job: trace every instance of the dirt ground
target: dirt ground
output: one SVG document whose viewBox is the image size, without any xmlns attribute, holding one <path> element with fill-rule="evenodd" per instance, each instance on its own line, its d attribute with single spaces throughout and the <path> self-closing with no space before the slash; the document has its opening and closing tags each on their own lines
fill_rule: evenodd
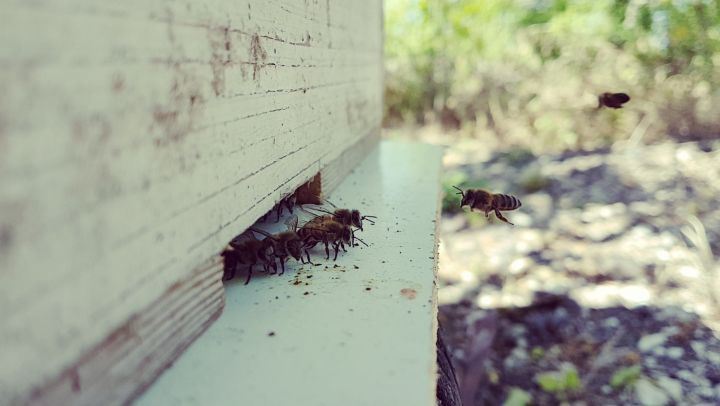
<svg viewBox="0 0 720 406">
<path fill-rule="evenodd" d="M 537 156 L 524 152 L 489 152 L 477 142 L 452 143 L 445 156 L 447 184 L 480 185 L 488 190 L 516 195 L 524 205 L 518 210 L 504 213 L 516 226 L 455 209 L 449 196 L 445 201 L 448 211 L 443 215 L 440 254 L 440 322 L 456 368 L 465 405 L 554 405 L 558 404 L 595 405 L 683 405 L 720 404 L 720 341 L 718 337 L 720 298 L 720 199 L 720 144 L 668 143 L 651 146 L 618 146 L 608 150 Z"/>
</svg>

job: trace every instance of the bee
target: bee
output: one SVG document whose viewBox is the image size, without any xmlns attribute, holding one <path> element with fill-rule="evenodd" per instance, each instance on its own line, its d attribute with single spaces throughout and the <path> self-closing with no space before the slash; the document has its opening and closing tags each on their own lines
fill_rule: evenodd
<svg viewBox="0 0 720 406">
<path fill-rule="evenodd" d="M 375 224 L 374 219 L 377 217 L 368 215 L 362 216 L 359 210 L 353 209 L 337 209 L 332 212 L 317 208 L 313 209 L 327 214 L 321 217 L 328 217 L 344 225 L 355 227 L 361 231 L 363 231 L 363 220 L 366 220 L 372 224 Z"/>
<path fill-rule="evenodd" d="M 603 106 L 616 109 L 622 108 L 622 105 L 630 100 L 630 96 L 625 93 L 612 93 L 606 92 L 598 95 L 598 109 L 602 108 Z"/>
<path fill-rule="evenodd" d="M 247 277 L 245 283 L 247 285 L 251 279 L 253 267 L 258 264 L 263 265 L 266 272 L 271 268 L 275 271 L 277 270 L 273 256 L 273 244 L 268 239 L 260 240 L 256 239 L 253 235 L 242 234 L 230 242 L 227 248 L 220 254 L 223 258 L 224 269 L 223 280 L 230 280 L 234 278 L 237 268 L 244 265 L 247 266 Z"/>
<path fill-rule="evenodd" d="M 302 185 L 292 193 L 284 197 L 278 202 L 274 208 L 276 213 L 276 222 L 278 222 L 283 211 L 286 208 L 291 215 L 295 206 L 301 206 L 305 204 L 313 204 L 318 205 L 322 204 L 322 199 L 320 196 L 320 184 L 319 179 L 314 179 Z M 264 221 L 270 213 L 268 213 L 260 219 Z"/>
<path fill-rule="evenodd" d="M 514 196 L 502 194 L 494 194 L 481 189 L 469 189 L 465 191 L 455 186 L 452 186 L 460 192 L 456 193 L 462 195 L 461 207 L 469 206 L 471 210 L 476 209 L 483 211 L 488 219 L 490 211 L 494 211 L 497 218 L 511 225 L 514 225 L 503 216 L 500 211 L 505 211 L 514 210 L 522 206 L 521 201 Z"/>
<path fill-rule="evenodd" d="M 251 226 L 250 230 L 265 235 L 266 239 L 273 249 L 273 262 L 276 257 L 280 263 L 281 269 L 279 275 L 285 274 L 285 263 L 289 257 L 305 262 L 302 256 L 305 243 L 301 237 L 297 234 L 297 218 L 295 215 L 288 224 L 288 230 L 275 234 L 271 234 Z M 308 255 L 308 263 L 310 260 Z"/>
<path fill-rule="evenodd" d="M 309 259 L 308 250 L 312 248 L 319 243 L 325 243 L 326 259 L 330 258 L 329 246 L 332 245 L 334 249 L 335 255 L 333 260 L 337 260 L 338 251 L 342 248 L 346 253 L 345 244 L 352 245 L 355 239 L 366 245 L 364 241 L 354 236 L 351 227 L 340 223 L 331 218 L 324 216 L 319 216 L 309 221 L 297 231 L 305 243 L 305 252 Z"/>
</svg>

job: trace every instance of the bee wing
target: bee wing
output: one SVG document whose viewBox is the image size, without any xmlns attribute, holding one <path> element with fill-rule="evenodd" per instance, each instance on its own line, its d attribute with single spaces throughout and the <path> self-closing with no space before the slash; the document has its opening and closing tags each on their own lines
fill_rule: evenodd
<svg viewBox="0 0 720 406">
<path fill-rule="evenodd" d="M 328 204 L 334 208 L 337 208 L 337 206 L 327 199 L 322 199 L 324 202 Z"/>
<path fill-rule="evenodd" d="M 290 218 L 287 219 L 284 223 L 288 228 L 288 230 L 292 231 L 296 231 L 298 226 L 298 216 L 293 214 Z"/>
<path fill-rule="evenodd" d="M 249 230 L 246 230 L 246 231 L 236 236 L 231 240 L 229 244 L 232 246 L 236 246 L 241 244 L 244 242 L 248 241 L 257 240 L 256 236 Z"/>
<path fill-rule="evenodd" d="M 302 207 L 301 210 L 313 216 L 318 216 L 320 215 L 312 211 L 313 210 L 323 213 L 332 215 L 333 213 L 323 208 L 319 207 Z"/>
<path fill-rule="evenodd" d="M 272 238 L 274 237 L 269 233 L 265 231 L 254 227 L 250 227 L 249 229 L 251 232 L 255 232 L 264 235 L 265 237 Z M 257 239 L 256 237 L 255 239 Z"/>
</svg>

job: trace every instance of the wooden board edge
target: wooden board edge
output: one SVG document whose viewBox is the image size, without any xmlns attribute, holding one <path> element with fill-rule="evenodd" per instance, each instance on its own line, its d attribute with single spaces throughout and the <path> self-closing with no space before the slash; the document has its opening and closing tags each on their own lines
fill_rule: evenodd
<svg viewBox="0 0 720 406">
<path fill-rule="evenodd" d="M 435 225 L 434 230 L 433 255 L 434 260 L 433 271 L 432 313 L 433 313 L 431 330 L 432 328 L 432 353 L 437 354 L 438 349 L 437 345 L 438 341 L 439 327 L 438 315 L 439 311 L 438 304 L 438 283 L 439 262 L 440 226 L 442 211 L 443 189 L 441 185 L 438 185 L 438 192 L 436 198 L 436 211 L 434 221 Z M 436 399 L 438 381 L 440 377 L 440 373 L 437 360 L 432 366 L 432 374 L 435 378 L 432 388 L 432 398 Z M 442 151 L 439 155 L 440 161 L 438 179 L 442 180 L 443 167 L 442 163 L 443 155 Z"/>
<path fill-rule="evenodd" d="M 26 405 L 120 405 L 129 403 L 157 379 L 182 353 L 199 336 L 220 316 L 225 304 L 224 290 L 221 280 L 222 270 L 216 257 L 198 267 L 186 278 L 172 285 L 155 301 L 110 333 L 96 345 L 87 351 L 72 364 L 52 378 L 30 391 L 25 398 L 17 399 L 11 404 Z M 162 353 L 156 350 L 163 347 Z"/>
<path fill-rule="evenodd" d="M 367 135 L 363 137 L 341 153 L 338 157 L 323 167 L 320 171 L 321 189 L 322 197 L 327 197 L 347 176 L 352 170 L 360 164 L 379 143 L 380 139 L 380 128 L 378 127 L 371 130 Z"/>
</svg>

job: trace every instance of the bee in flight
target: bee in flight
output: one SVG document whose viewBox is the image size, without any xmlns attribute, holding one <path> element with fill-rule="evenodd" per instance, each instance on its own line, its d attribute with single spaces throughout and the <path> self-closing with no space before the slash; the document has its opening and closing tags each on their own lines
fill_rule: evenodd
<svg viewBox="0 0 720 406">
<path fill-rule="evenodd" d="M 598 110 L 604 106 L 610 108 L 617 109 L 622 108 L 622 105 L 630 100 L 630 96 L 625 93 L 612 93 L 606 92 L 598 95 Z"/>
<path fill-rule="evenodd" d="M 511 225 L 514 225 L 501 214 L 501 211 L 508 211 L 517 209 L 522 205 L 519 199 L 512 195 L 500 194 L 494 194 L 481 189 L 469 189 L 465 191 L 455 186 L 452 186 L 458 190 L 458 194 L 462 195 L 461 207 L 469 206 L 471 210 L 476 209 L 484 212 L 487 219 L 490 211 L 494 211 L 497 218 Z"/>
</svg>

